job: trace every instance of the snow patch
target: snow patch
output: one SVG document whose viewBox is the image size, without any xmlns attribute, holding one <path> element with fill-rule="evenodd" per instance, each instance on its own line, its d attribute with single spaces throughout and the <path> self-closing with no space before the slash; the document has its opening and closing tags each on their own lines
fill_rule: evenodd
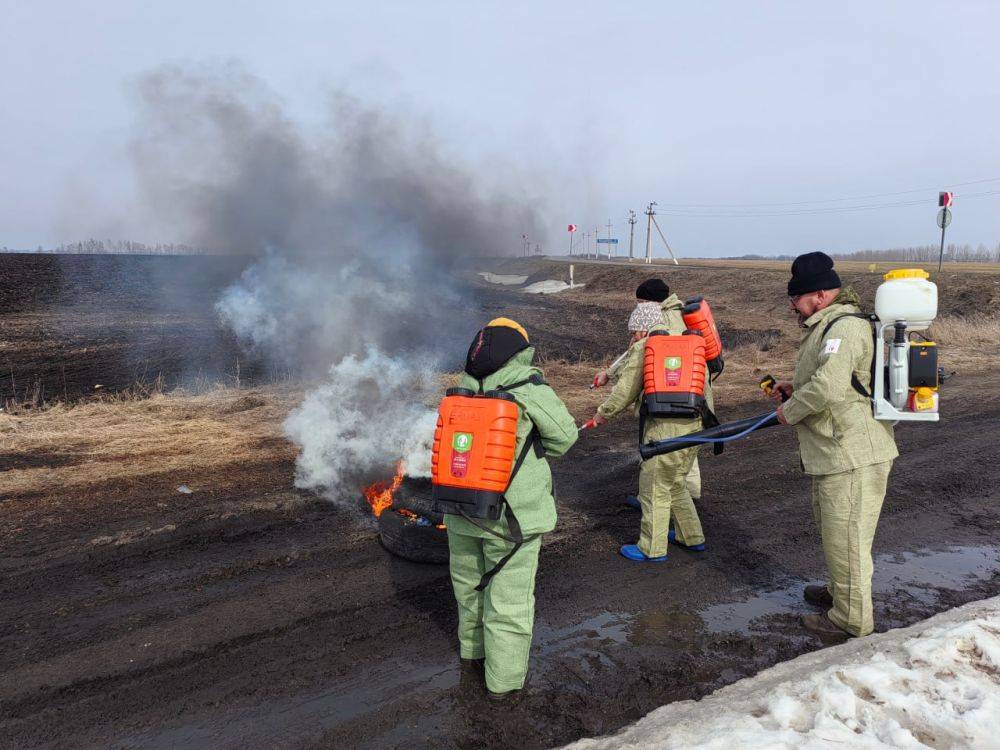
<svg viewBox="0 0 1000 750">
<path fill-rule="evenodd" d="M 565 282 L 557 280 L 543 280 L 524 287 L 522 291 L 529 293 L 540 293 L 545 294 L 556 293 L 571 289 L 576 289 L 583 288 L 584 284 L 576 284 L 572 287 Z"/>
<path fill-rule="evenodd" d="M 479 276 L 489 283 L 503 285 L 519 285 L 524 283 L 529 278 L 525 275 L 508 275 L 496 274 L 489 272 L 478 272 Z"/>
<path fill-rule="evenodd" d="M 911 627 L 860 639 L 800 657 L 729 686 L 699 701 L 684 701 L 661 707 L 614 737 L 582 740 L 570 746 L 579 750 L 659 748 L 695 748 L 740 749 L 844 747 L 859 748 L 920 748 L 929 747 L 1000 748 L 997 719 L 1000 715 L 1000 596 L 947 612 Z"/>
</svg>

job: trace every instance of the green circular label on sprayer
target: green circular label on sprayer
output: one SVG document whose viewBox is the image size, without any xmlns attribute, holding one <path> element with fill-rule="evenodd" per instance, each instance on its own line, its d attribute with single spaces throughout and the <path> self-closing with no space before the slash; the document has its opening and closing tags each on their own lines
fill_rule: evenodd
<svg viewBox="0 0 1000 750">
<path fill-rule="evenodd" d="M 456 432 L 453 436 L 452 448 L 456 451 L 462 453 L 469 451 L 472 444 L 472 435 L 469 433 Z"/>
</svg>

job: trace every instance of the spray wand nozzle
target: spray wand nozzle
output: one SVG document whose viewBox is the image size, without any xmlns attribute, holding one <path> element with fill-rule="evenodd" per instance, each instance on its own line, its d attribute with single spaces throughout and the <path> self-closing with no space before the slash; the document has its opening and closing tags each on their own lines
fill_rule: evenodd
<svg viewBox="0 0 1000 750">
<path fill-rule="evenodd" d="M 772 375 L 767 374 L 759 381 L 759 386 L 769 398 L 777 387 L 777 381 Z M 783 389 L 779 389 L 782 402 L 788 401 L 789 396 Z"/>
</svg>

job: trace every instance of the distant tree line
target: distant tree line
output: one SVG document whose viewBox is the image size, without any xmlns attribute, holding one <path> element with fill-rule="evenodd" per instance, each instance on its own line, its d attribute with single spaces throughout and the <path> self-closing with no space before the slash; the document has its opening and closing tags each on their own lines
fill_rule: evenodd
<svg viewBox="0 0 1000 750">
<path fill-rule="evenodd" d="M 940 245 L 926 245 L 912 247 L 876 250 L 870 249 L 856 251 L 848 253 L 832 253 L 831 256 L 836 259 L 873 262 L 905 262 L 924 263 L 937 262 L 940 251 Z M 971 263 L 1000 263 L 1000 242 L 992 249 L 983 243 L 974 248 L 968 244 L 960 245 L 952 244 L 946 245 L 943 258 L 944 262 Z M 732 260 L 794 260 L 795 255 L 774 255 L 746 254 L 739 256 L 729 256 L 723 259 Z"/>
<path fill-rule="evenodd" d="M 89 239 L 83 241 L 59 245 L 50 252 L 62 254 L 126 254 L 149 255 L 192 255 L 205 254 L 206 251 L 183 244 L 169 244 L 159 243 L 152 245 L 129 240 L 101 240 Z"/>
<path fill-rule="evenodd" d="M 77 242 L 65 243 L 47 250 L 40 245 L 32 252 L 38 253 L 67 254 L 124 254 L 147 255 L 197 255 L 210 254 L 209 251 L 182 244 L 164 243 L 150 244 L 128 240 L 103 240 L 89 239 Z M 2 246 L 0 251 L 5 253 L 20 252 L 31 252 Z"/>
<path fill-rule="evenodd" d="M 877 262 L 882 261 L 901 261 L 921 263 L 937 262 L 940 252 L 940 245 L 926 245 L 912 247 L 878 250 L 863 250 L 842 254 L 833 254 L 834 258 L 849 260 Z M 991 248 L 982 243 L 974 248 L 968 244 L 961 245 L 951 244 L 945 246 L 943 258 L 945 262 L 970 263 L 1000 263 L 1000 243 Z"/>
</svg>

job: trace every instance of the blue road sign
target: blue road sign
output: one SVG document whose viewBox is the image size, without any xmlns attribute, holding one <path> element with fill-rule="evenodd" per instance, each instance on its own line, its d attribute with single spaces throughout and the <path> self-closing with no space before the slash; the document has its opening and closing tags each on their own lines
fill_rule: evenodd
<svg viewBox="0 0 1000 750">
<path fill-rule="evenodd" d="M 598 244 L 618 244 L 619 240 L 617 239 L 598 238 L 597 241 Z"/>
</svg>

